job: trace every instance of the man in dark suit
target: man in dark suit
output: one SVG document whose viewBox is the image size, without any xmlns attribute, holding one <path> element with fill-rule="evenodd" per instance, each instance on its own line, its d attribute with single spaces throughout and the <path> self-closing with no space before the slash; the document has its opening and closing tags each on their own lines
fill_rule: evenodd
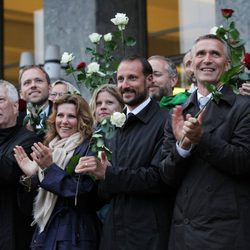
<svg viewBox="0 0 250 250">
<path fill-rule="evenodd" d="M 245 96 L 235 94 L 230 87 L 226 86 L 221 87 L 222 96 L 218 104 L 210 102 L 198 118 L 194 118 L 199 109 L 199 98 L 211 96 L 205 85 L 209 83 L 220 86 L 219 79 L 222 73 L 230 67 L 229 55 L 227 45 L 215 35 L 206 35 L 197 39 L 192 49 L 192 64 L 197 83 L 198 90 L 193 93 L 183 107 L 177 106 L 172 113 L 172 121 L 166 126 L 161 165 L 162 179 L 169 185 L 176 188 L 177 192 L 171 229 L 169 249 L 185 250 L 190 249 L 218 249 L 225 250 L 242 249 L 250 249 L 250 212 L 250 184 L 249 180 L 250 172 L 249 158 L 250 154 L 250 98 Z"/>
<path fill-rule="evenodd" d="M 81 173 L 88 172 L 94 174 L 97 178 L 102 180 L 100 184 L 100 188 L 103 193 L 111 196 L 110 209 L 104 224 L 102 239 L 100 249 L 104 250 L 166 250 L 168 243 L 169 228 L 173 203 L 170 195 L 167 194 L 168 190 L 166 186 L 162 181 L 159 175 L 159 167 L 161 147 L 163 139 L 163 135 L 167 112 L 159 107 L 155 101 L 150 99 L 148 92 L 148 84 L 152 79 L 152 69 L 149 63 L 146 59 L 139 57 L 133 57 L 122 60 L 117 71 L 117 77 L 118 87 L 126 105 L 125 114 L 129 117 L 122 128 L 118 128 L 114 138 L 111 139 L 112 149 L 112 165 L 108 165 L 102 157 L 102 164 L 93 157 L 89 157 L 81 158 L 80 164 L 76 168 L 76 172 Z"/>
</svg>

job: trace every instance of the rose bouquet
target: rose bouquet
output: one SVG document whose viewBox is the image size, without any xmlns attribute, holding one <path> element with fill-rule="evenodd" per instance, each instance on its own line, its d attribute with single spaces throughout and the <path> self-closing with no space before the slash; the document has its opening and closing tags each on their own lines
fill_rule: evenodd
<svg viewBox="0 0 250 250">
<path fill-rule="evenodd" d="M 230 51 L 231 68 L 225 72 L 221 75 L 220 80 L 221 85 L 225 84 L 230 85 L 233 89 L 235 93 L 239 93 L 239 88 L 241 84 L 250 79 L 250 74 L 246 71 L 250 69 L 250 53 L 245 53 L 244 40 L 240 37 L 240 33 L 236 27 L 234 22 L 229 20 L 233 16 L 234 10 L 230 9 L 221 9 L 222 16 L 223 16 L 226 22 L 226 26 L 220 25 L 222 26 L 212 28 L 209 32 L 216 35 L 226 42 Z M 208 85 L 209 91 L 213 93 L 215 101 L 218 101 L 221 95 L 219 91 L 217 91 L 215 85 Z"/>
<path fill-rule="evenodd" d="M 74 78 L 77 84 L 80 85 L 84 83 L 87 88 L 92 92 L 97 88 L 102 85 L 106 83 L 110 83 L 114 82 L 114 76 L 116 72 L 117 67 L 119 63 L 119 59 L 117 56 L 117 51 L 122 51 L 124 57 L 125 53 L 125 48 L 128 47 L 134 46 L 136 43 L 135 39 L 131 37 L 126 38 L 125 40 L 124 33 L 125 28 L 128 23 L 129 19 L 125 14 L 121 13 L 117 13 L 115 17 L 110 20 L 118 29 L 118 31 L 102 35 L 97 33 L 93 33 L 89 35 L 89 39 L 93 46 L 90 48 L 86 48 L 85 53 L 90 55 L 91 59 L 89 60 L 91 61 L 87 66 L 85 62 L 81 62 L 74 68 L 72 62 L 75 58 L 72 53 L 64 52 L 61 59 L 61 63 L 66 65 L 66 75 L 73 75 Z"/>
</svg>

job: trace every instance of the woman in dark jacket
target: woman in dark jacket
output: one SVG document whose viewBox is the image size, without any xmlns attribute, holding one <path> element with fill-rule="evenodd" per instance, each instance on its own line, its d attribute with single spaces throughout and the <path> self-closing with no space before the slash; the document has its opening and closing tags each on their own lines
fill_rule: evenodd
<svg viewBox="0 0 250 250">
<path fill-rule="evenodd" d="M 31 155 L 33 162 L 28 158 L 21 147 L 17 146 L 15 150 L 15 156 L 17 161 L 24 172 L 29 176 L 33 175 L 37 173 L 39 181 L 39 190 L 34 205 L 34 220 L 33 224 L 37 224 L 31 245 L 31 248 L 35 250 L 42 249 L 46 250 L 59 249 L 71 249 L 94 250 L 98 249 L 99 239 L 100 223 L 96 215 L 97 200 L 96 187 L 96 183 L 90 176 L 86 175 L 79 176 L 74 174 L 74 169 L 81 157 L 90 154 L 89 147 L 89 138 L 91 137 L 93 121 L 87 102 L 81 97 L 77 95 L 67 95 L 57 100 L 54 104 L 52 113 L 48 120 L 48 131 L 45 139 L 44 144 L 40 143 L 34 144 L 32 148 L 33 151 Z"/>
</svg>

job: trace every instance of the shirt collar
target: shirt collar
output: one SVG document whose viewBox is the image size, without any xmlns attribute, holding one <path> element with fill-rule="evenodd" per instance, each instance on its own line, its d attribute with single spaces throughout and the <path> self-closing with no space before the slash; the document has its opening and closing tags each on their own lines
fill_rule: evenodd
<svg viewBox="0 0 250 250">
<path fill-rule="evenodd" d="M 133 109 L 131 112 L 127 106 L 127 116 L 129 113 L 133 113 L 135 115 L 137 114 L 143 109 L 150 103 L 151 99 L 149 96 L 146 100 L 134 109 Z"/>
</svg>

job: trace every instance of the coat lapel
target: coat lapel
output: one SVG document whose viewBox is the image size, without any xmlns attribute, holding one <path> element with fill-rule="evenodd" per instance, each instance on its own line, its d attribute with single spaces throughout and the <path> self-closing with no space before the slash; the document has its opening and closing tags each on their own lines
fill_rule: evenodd
<svg viewBox="0 0 250 250">
<path fill-rule="evenodd" d="M 203 119 L 203 127 L 205 131 L 210 132 L 217 128 L 225 119 L 225 117 L 235 101 L 236 96 L 233 92 L 230 87 L 224 86 L 222 90 L 221 89 L 222 95 L 222 96 L 218 104 L 217 104 L 213 101 L 209 103 L 204 112 Z M 183 105 L 183 110 L 185 114 L 189 113 L 194 116 L 199 110 L 198 105 L 197 99 L 197 95 L 196 90 L 190 97 L 188 101 Z"/>
</svg>

